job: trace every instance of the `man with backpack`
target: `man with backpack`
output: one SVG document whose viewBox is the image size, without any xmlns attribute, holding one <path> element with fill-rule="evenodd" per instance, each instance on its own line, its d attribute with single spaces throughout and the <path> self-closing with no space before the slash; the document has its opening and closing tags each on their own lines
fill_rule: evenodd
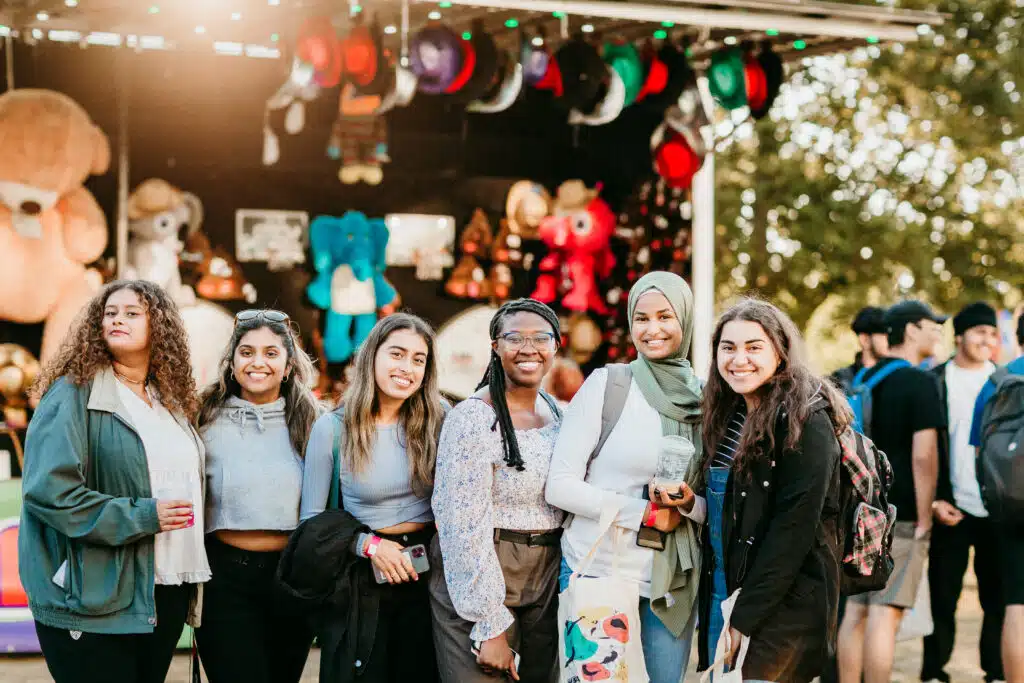
<svg viewBox="0 0 1024 683">
<path fill-rule="evenodd" d="M 927 556 L 938 468 L 938 431 L 946 425 L 934 377 L 917 366 L 933 353 L 940 340 L 942 325 L 946 320 L 920 301 L 909 300 L 894 305 L 885 313 L 890 354 L 855 379 L 851 404 L 863 430 L 888 457 L 893 470 L 893 481 L 888 500 L 897 507 L 892 553 L 895 566 L 884 590 L 850 596 L 839 635 L 839 670 L 841 683 L 860 683 L 862 676 L 865 683 L 890 683 L 897 633 L 905 611 L 914 605 Z"/>
<path fill-rule="evenodd" d="M 888 353 L 888 346 L 887 329 L 885 323 L 885 309 L 870 306 L 862 309 L 856 314 L 852 324 L 852 329 L 857 336 L 860 349 L 855 358 L 854 363 L 835 371 L 830 377 L 845 393 L 849 394 L 855 376 L 864 368 L 871 368 Z"/>
<path fill-rule="evenodd" d="M 953 319 L 956 347 L 955 357 L 930 370 L 937 382 L 948 427 L 939 433 L 939 475 L 933 508 L 937 524 L 933 530 L 930 547 L 928 572 L 931 607 L 934 629 L 924 640 L 921 680 L 949 683 L 950 677 L 944 670 L 952 654 L 956 631 L 955 616 L 972 547 L 979 598 L 984 614 L 980 640 L 980 661 L 987 682 L 1003 680 L 1000 645 L 1004 608 L 998 557 L 1000 542 L 998 533 L 984 505 L 976 469 L 975 449 L 968 443 L 976 398 L 996 368 L 992 361 L 998 342 L 997 312 L 985 302 L 966 305 Z"/>
<path fill-rule="evenodd" d="M 975 403 L 970 440 L 970 444 L 978 449 L 977 471 L 983 498 L 997 531 L 1000 551 L 997 559 L 1002 575 L 1003 601 L 1005 605 L 1002 638 L 1002 662 L 1006 683 L 1024 683 L 1024 513 L 1021 509 L 1024 493 L 1020 479 L 1024 454 L 1022 434 L 1024 430 L 1024 354 L 1001 369 L 996 371 L 982 389 Z M 1024 350 L 1024 313 L 1018 317 L 1016 335 L 1019 346 Z M 1012 472 L 1017 472 L 1017 481 L 1012 480 Z M 1000 476 L 1009 471 L 1011 476 Z"/>
</svg>

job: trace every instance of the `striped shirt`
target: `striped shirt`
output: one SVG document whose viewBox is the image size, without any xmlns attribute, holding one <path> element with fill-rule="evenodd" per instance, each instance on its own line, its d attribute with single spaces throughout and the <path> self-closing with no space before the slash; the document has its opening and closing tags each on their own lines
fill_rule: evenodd
<svg viewBox="0 0 1024 683">
<path fill-rule="evenodd" d="M 719 467 L 730 468 L 732 464 L 741 439 L 742 432 L 746 417 L 746 406 L 741 404 L 728 423 L 726 431 L 717 449 L 712 462 L 712 467 Z"/>
</svg>

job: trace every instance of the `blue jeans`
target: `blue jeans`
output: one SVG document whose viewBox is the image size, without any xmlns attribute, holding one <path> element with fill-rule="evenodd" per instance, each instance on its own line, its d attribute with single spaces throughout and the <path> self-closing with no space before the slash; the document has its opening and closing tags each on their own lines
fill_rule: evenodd
<svg viewBox="0 0 1024 683">
<path fill-rule="evenodd" d="M 709 656 L 713 661 L 716 652 L 718 641 L 724 627 L 724 621 L 721 610 L 721 605 L 728 597 L 728 593 L 724 568 L 724 554 L 722 528 L 725 496 L 730 469 L 725 467 L 712 467 L 706 490 L 707 508 L 707 516 L 711 546 L 713 551 L 714 566 L 711 590 L 711 607 L 706 632 L 708 640 Z"/>
<path fill-rule="evenodd" d="M 680 637 L 676 638 L 652 610 L 649 598 L 641 598 L 639 608 L 641 642 L 650 683 L 679 683 L 685 675 L 691 650 L 692 640 L 697 611 L 693 609 L 689 621 Z M 559 574 L 559 592 L 565 591 L 573 571 L 563 557 Z"/>
</svg>

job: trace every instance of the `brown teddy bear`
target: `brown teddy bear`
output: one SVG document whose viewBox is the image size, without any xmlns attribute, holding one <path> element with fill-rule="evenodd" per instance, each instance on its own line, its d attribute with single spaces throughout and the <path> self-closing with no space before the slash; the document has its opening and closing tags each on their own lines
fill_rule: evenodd
<svg viewBox="0 0 1024 683">
<path fill-rule="evenodd" d="M 88 175 L 105 173 L 111 160 L 108 140 L 76 102 L 57 92 L 22 88 L 0 95 L 0 277 L 0 319 L 21 323 L 45 322 L 40 359 L 44 362 L 53 355 L 76 314 L 102 283 L 102 276 L 86 267 L 102 255 L 108 241 L 106 218 L 93 197 L 82 185 Z"/>
<path fill-rule="evenodd" d="M 477 259 L 478 256 L 486 258 L 486 253 L 490 249 L 494 235 L 484 210 L 477 208 L 474 213 L 470 222 L 463 231 L 460 240 L 463 255 L 450 275 L 445 287 L 446 292 L 453 297 L 481 300 L 489 299 L 492 294 L 492 284 L 486 272 Z"/>
</svg>

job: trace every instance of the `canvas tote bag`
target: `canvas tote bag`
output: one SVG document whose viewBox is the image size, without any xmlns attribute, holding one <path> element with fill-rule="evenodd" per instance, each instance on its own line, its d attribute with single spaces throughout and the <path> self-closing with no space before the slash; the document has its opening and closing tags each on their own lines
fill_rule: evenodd
<svg viewBox="0 0 1024 683">
<path fill-rule="evenodd" d="M 559 595 L 558 614 L 559 623 L 561 683 L 579 683 L 595 680 L 611 680 L 632 683 L 649 683 L 640 636 L 639 598 L 639 584 L 619 577 L 618 558 L 622 530 L 612 525 L 622 506 L 614 501 L 606 502 L 601 514 L 597 540 L 570 578 L 566 590 Z M 599 578 L 585 575 L 602 540 L 610 534 L 613 541 L 614 551 L 612 576 Z"/>
<path fill-rule="evenodd" d="M 712 683 L 743 683 L 742 671 L 750 644 L 750 636 L 742 636 L 740 647 L 734 667 L 727 672 L 725 670 L 725 663 L 731 649 L 731 615 L 741 590 L 737 589 L 721 605 L 724 621 L 723 631 L 718 640 L 713 663 L 703 674 L 700 680 L 701 683 L 707 683 L 710 676 Z"/>
</svg>

